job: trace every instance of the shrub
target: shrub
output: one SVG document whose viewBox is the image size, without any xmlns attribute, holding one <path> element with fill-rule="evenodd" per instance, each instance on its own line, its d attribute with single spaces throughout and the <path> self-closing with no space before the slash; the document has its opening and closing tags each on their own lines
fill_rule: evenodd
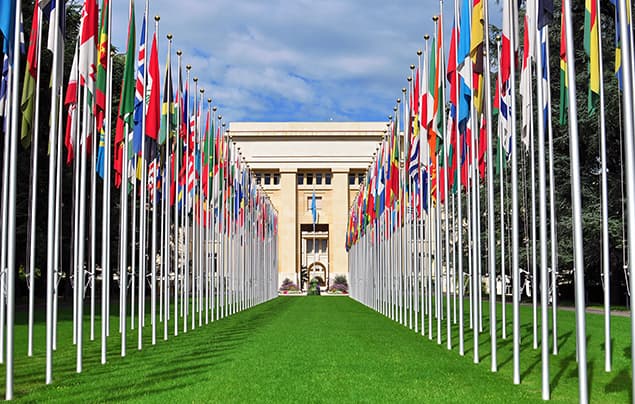
<svg viewBox="0 0 635 404">
<path fill-rule="evenodd" d="M 333 283 L 330 287 L 329 292 L 336 293 L 348 293 L 348 285 L 346 277 L 342 275 L 339 275 L 334 278 Z"/>
<path fill-rule="evenodd" d="M 316 295 L 320 295 L 319 281 L 317 279 L 313 278 L 309 283 L 309 287 L 307 291 L 307 295 L 311 296 Z"/>
<path fill-rule="evenodd" d="M 285 278 L 282 283 L 280 287 L 280 291 L 297 291 L 299 290 L 296 284 L 288 278 Z"/>
</svg>

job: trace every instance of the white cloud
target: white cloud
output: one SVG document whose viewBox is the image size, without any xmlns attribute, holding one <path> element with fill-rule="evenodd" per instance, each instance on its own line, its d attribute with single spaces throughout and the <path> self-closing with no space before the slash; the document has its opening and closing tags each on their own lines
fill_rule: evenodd
<svg viewBox="0 0 635 404">
<path fill-rule="evenodd" d="M 193 65 L 192 74 L 200 78 L 200 85 L 207 89 L 205 97 L 211 96 L 225 117 L 233 121 L 242 120 L 261 121 L 280 120 L 385 120 L 405 84 L 410 64 L 416 62 L 416 51 L 423 46 L 423 35 L 433 33 L 432 15 L 438 13 L 437 0 L 421 2 L 404 1 L 314 0 L 278 0 L 272 1 L 250 0 L 178 0 L 152 0 L 149 15 L 161 14 L 160 31 L 161 35 L 160 58 L 165 61 L 166 44 L 165 35 L 169 32 L 174 35 L 173 51 L 183 49 L 183 63 Z M 114 44 L 125 50 L 128 8 L 126 0 L 113 1 Z M 143 2 L 137 0 L 137 26 L 140 30 Z M 451 16 L 452 2 L 446 0 L 445 14 Z M 446 33 L 450 28 L 450 18 L 446 18 Z M 172 69 L 176 77 L 176 61 Z"/>
</svg>

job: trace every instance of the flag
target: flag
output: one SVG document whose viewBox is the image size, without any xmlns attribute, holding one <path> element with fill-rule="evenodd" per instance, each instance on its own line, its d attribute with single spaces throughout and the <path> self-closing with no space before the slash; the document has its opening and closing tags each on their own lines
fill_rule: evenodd
<svg viewBox="0 0 635 404">
<path fill-rule="evenodd" d="M 484 68 L 483 64 L 484 32 L 483 0 L 474 0 L 472 12 L 471 33 L 470 56 L 472 60 L 473 70 L 472 84 L 475 108 L 478 114 L 482 113 L 483 107 L 483 97 L 484 93 L 483 76 Z"/>
<path fill-rule="evenodd" d="M 622 43 L 621 32 L 619 28 L 620 24 L 620 16 L 619 3 L 615 0 L 609 0 L 615 7 L 615 42 L 616 46 L 615 53 L 615 74 L 618 81 L 618 85 L 621 91 L 623 89 L 622 78 L 622 70 L 621 55 Z M 630 19 L 631 17 L 631 13 L 626 13 L 629 19 L 627 23 L 627 31 L 630 32 L 632 31 Z M 630 0 L 626 0 L 626 6 L 627 10 L 631 10 L 631 4 Z M 628 37 L 626 40 L 629 41 Z"/>
<path fill-rule="evenodd" d="M 56 0 L 40 0 L 40 6 L 46 18 L 50 22 L 56 21 L 58 12 L 59 12 L 59 18 L 57 27 L 53 24 L 49 24 L 47 43 L 47 48 L 52 52 L 56 52 L 57 49 L 64 49 L 64 37 L 66 32 L 65 27 L 66 7 L 64 1 Z M 57 31 L 57 44 L 55 41 L 56 29 Z M 63 58 L 57 58 L 61 61 L 60 66 L 63 62 Z"/>
<path fill-rule="evenodd" d="M 596 101 L 599 99 L 600 85 L 600 71 L 599 48 L 598 11 L 596 7 L 597 4 L 595 0 L 585 0 L 584 40 L 584 47 L 586 55 L 589 57 L 589 77 L 588 108 L 589 113 L 594 113 Z M 620 28 L 616 26 L 616 31 Z"/>
<path fill-rule="evenodd" d="M 173 88 L 171 68 L 171 55 L 168 53 L 167 57 L 164 84 L 163 98 L 161 110 L 161 129 L 159 135 L 159 143 L 161 144 L 165 143 L 166 139 L 175 134 L 177 123 L 176 121 L 177 117 L 175 111 Z"/>
<path fill-rule="evenodd" d="M 470 114 L 470 107 L 472 80 L 469 67 L 472 62 L 470 53 L 471 43 L 471 21 L 470 16 L 471 6 L 471 0 L 463 0 L 460 17 L 459 32 L 457 51 L 457 69 L 459 73 L 459 90 L 460 94 L 459 99 L 459 117 L 458 121 L 460 126 L 460 131 L 464 133 Z"/>
<path fill-rule="evenodd" d="M 317 216 L 316 199 L 315 192 L 313 189 L 311 204 L 312 218 L 313 224 L 316 224 L 317 220 Z"/>
<path fill-rule="evenodd" d="M 530 37 L 535 34 L 535 30 L 532 25 L 530 13 L 526 13 L 524 20 L 523 57 L 520 80 L 521 110 L 521 141 L 527 149 L 529 148 L 530 130 L 530 124 L 533 118 L 532 107 L 532 88 L 531 65 L 532 60 L 531 41 Z"/>
<path fill-rule="evenodd" d="M 145 72 L 145 61 L 146 41 L 145 37 L 146 25 L 146 17 L 144 14 L 140 37 L 140 43 L 138 55 L 138 60 L 137 77 L 135 89 L 134 123 L 134 129 L 133 146 L 130 151 L 130 156 L 141 153 L 141 142 L 143 141 L 142 124 L 144 109 L 146 86 L 146 81 L 144 76 Z"/>
<path fill-rule="evenodd" d="M 68 111 L 65 138 L 65 146 L 67 150 L 67 164 L 71 163 L 74 157 L 75 140 L 74 137 L 75 131 L 77 124 L 78 79 L 79 47 L 79 40 L 76 44 L 74 57 L 66 92 L 65 105 Z"/>
<path fill-rule="evenodd" d="M 38 0 L 36 0 L 33 11 L 32 25 L 26 62 L 25 76 L 24 77 L 21 104 L 22 117 L 21 132 L 21 140 L 23 148 L 27 148 L 30 146 L 33 128 L 33 119 L 35 100 L 35 92 L 38 57 L 38 51 L 40 44 L 38 43 L 39 29 L 40 29 Z"/>
<path fill-rule="evenodd" d="M 85 0 L 82 11 L 81 24 L 81 32 L 79 52 L 79 72 L 80 84 L 87 87 L 89 94 L 89 98 L 95 94 L 96 74 L 96 69 L 97 33 L 97 23 L 98 13 L 96 0 Z M 90 98 L 87 102 L 91 103 Z"/>
<path fill-rule="evenodd" d="M 122 179 L 121 177 L 124 157 L 123 156 L 123 145 L 124 139 L 132 133 L 134 128 L 134 119 L 133 119 L 135 95 L 134 90 L 134 78 L 135 46 L 135 25 L 134 0 L 130 1 L 128 36 L 125 65 L 123 75 L 119 108 L 117 119 L 117 124 L 114 145 L 114 152 L 115 186 L 118 188 L 121 184 Z"/>
<path fill-rule="evenodd" d="M 567 75 L 566 36 L 566 28 L 564 14 L 564 3 L 563 1 L 561 16 L 561 31 L 560 54 L 560 106 L 559 121 L 562 126 L 567 122 L 567 115 L 565 111 L 568 107 L 568 79 Z"/>
<path fill-rule="evenodd" d="M 538 0 L 537 28 L 540 30 L 546 26 L 552 23 L 554 11 L 554 7 L 553 0 Z"/>
<path fill-rule="evenodd" d="M 95 100 L 95 113 L 97 129 L 97 132 L 101 134 L 104 124 L 105 113 L 106 105 L 107 65 L 109 49 L 108 30 L 109 21 L 108 20 L 109 5 L 108 0 L 104 0 L 101 12 L 99 43 L 97 58 L 97 74 Z"/>
<path fill-rule="evenodd" d="M 15 5 L 16 5 L 14 0 L 0 0 L 0 31 L 3 35 L 5 41 L 2 41 L 2 49 L 4 53 L 10 53 L 12 50 L 14 32 L 15 18 Z"/>
<path fill-rule="evenodd" d="M 148 78 L 147 87 L 150 91 L 146 121 L 146 135 L 157 142 L 160 126 L 161 110 L 160 77 L 158 59 L 157 39 L 155 33 L 153 38 L 149 64 L 148 73 Z"/>
</svg>

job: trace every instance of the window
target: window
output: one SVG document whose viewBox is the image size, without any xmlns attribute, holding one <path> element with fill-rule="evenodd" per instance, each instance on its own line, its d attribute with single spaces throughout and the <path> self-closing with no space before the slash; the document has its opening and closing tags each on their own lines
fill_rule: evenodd
<svg viewBox="0 0 635 404">
<path fill-rule="evenodd" d="M 298 173 L 297 176 L 297 184 L 299 185 L 303 185 L 304 183 L 304 174 L 302 173 Z"/>
<path fill-rule="evenodd" d="M 358 173 L 357 177 L 358 181 L 357 183 L 359 184 L 363 184 L 364 182 L 365 174 L 363 173 Z"/>
<path fill-rule="evenodd" d="M 279 185 L 280 183 L 280 174 L 278 173 L 274 173 L 273 176 L 273 184 L 275 185 Z"/>
<path fill-rule="evenodd" d="M 321 210 L 322 208 L 322 196 L 315 195 L 316 202 L 316 210 Z M 312 195 L 309 195 L 307 198 L 307 211 L 311 211 L 312 209 Z"/>
<path fill-rule="evenodd" d="M 316 185 L 322 185 L 322 181 L 323 175 L 322 173 L 316 173 L 315 176 Z"/>
<path fill-rule="evenodd" d="M 264 184 L 267 185 L 271 185 L 271 174 L 269 173 L 265 173 L 264 176 Z"/>
<path fill-rule="evenodd" d="M 313 174 L 311 173 L 307 173 L 306 176 L 306 185 L 313 185 Z"/>
<path fill-rule="evenodd" d="M 355 185 L 355 175 L 351 173 L 349 173 L 348 178 L 349 186 L 354 185 Z"/>
<path fill-rule="evenodd" d="M 255 180 L 256 184 L 260 185 L 261 183 L 261 174 L 259 173 L 255 173 Z"/>
<path fill-rule="evenodd" d="M 331 185 L 331 173 L 326 173 L 325 176 L 325 184 L 327 185 Z"/>
</svg>

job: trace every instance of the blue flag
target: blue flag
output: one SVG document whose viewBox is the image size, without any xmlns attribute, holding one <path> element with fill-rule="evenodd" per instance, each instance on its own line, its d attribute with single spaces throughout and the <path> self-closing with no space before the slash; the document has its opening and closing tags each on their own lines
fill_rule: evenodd
<svg viewBox="0 0 635 404">
<path fill-rule="evenodd" d="M 317 213 L 316 202 L 315 191 L 313 191 L 311 205 L 312 215 L 313 223 L 314 225 L 317 221 Z"/>
</svg>

